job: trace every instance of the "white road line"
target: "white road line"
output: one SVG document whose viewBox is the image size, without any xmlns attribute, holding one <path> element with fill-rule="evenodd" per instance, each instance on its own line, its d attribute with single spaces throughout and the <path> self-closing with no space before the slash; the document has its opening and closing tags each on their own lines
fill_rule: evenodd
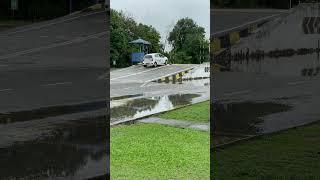
<svg viewBox="0 0 320 180">
<path fill-rule="evenodd" d="M 168 66 L 159 66 L 161 67 L 154 68 L 149 70 L 143 71 L 136 73 L 129 74 L 127 75 L 114 78 L 110 79 L 110 81 L 118 79 L 121 79 L 127 77 L 136 75 L 141 74 L 152 71 L 166 67 Z"/>
<path fill-rule="evenodd" d="M 0 55 L 0 60 L 2 60 L 10 58 L 19 56 L 28 54 L 50 49 L 55 48 L 60 46 L 64 46 L 69 45 L 74 43 L 78 43 L 89 40 L 91 39 L 100 37 L 107 34 L 107 32 L 100 32 L 102 33 L 98 33 L 94 34 L 84 37 L 79 38 L 64 42 L 58 43 L 54 43 L 47 46 L 35 48 L 14 53 L 1 56 Z"/>
<path fill-rule="evenodd" d="M 307 81 L 298 81 L 294 82 L 288 82 L 288 85 L 297 85 L 307 83 Z"/>
<path fill-rule="evenodd" d="M 72 84 L 72 82 L 59 82 L 61 83 L 56 83 L 41 85 L 42 86 L 56 86 L 61 85 Z"/>
<path fill-rule="evenodd" d="M 244 91 L 239 91 L 228 93 L 224 93 L 225 96 L 231 96 L 235 95 L 246 94 L 250 92 L 250 90 L 242 90 Z"/>
<path fill-rule="evenodd" d="M 85 17 L 101 13 L 106 11 L 98 11 L 100 12 L 96 12 L 82 15 L 70 18 L 68 18 L 57 21 L 36 26 L 35 24 L 34 26 L 27 28 L 25 26 L 25 28 L 11 32 L 4 34 L 0 34 L 0 36 L 8 36 L 10 35 L 19 33 L 28 31 L 33 30 L 35 30 L 50 26 L 55 25 L 57 24 L 66 22 L 81 18 L 81 17 Z"/>
<path fill-rule="evenodd" d="M 0 89 L 0 92 L 12 91 L 14 89 Z"/>
</svg>

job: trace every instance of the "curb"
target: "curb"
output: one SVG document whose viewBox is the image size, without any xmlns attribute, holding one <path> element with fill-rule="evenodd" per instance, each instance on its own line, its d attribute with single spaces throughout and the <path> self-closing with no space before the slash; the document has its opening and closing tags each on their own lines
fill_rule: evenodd
<svg viewBox="0 0 320 180">
<path fill-rule="evenodd" d="M 159 82 L 157 83 L 166 82 L 173 82 L 173 81 L 175 82 L 182 78 L 182 76 L 188 73 L 188 72 L 198 66 L 193 66 L 195 67 L 190 67 L 183 70 L 178 71 L 174 73 L 169 74 L 164 76 L 149 80 L 143 83 L 140 87 L 144 87 L 146 85 L 151 82 Z"/>
</svg>

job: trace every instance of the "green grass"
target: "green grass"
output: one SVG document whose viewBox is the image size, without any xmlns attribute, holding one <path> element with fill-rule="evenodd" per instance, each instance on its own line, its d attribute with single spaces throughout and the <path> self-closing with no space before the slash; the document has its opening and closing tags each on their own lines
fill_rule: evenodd
<svg viewBox="0 0 320 180">
<path fill-rule="evenodd" d="M 209 122 L 210 120 L 210 101 L 206 101 L 204 102 L 192 105 L 175 110 L 164 113 L 157 116 L 158 117 L 166 119 L 170 119 L 183 120 L 197 122 L 203 123 L 204 122 Z"/>
<path fill-rule="evenodd" d="M 224 179 L 228 180 L 233 179 L 280 179 L 278 178 L 287 179 L 293 178 L 298 179 L 305 179 L 308 177 L 315 177 L 320 180 L 320 123 L 316 124 L 289 130 L 281 133 L 270 135 L 266 135 L 261 138 L 241 143 L 218 150 L 214 154 L 214 165 L 215 179 Z"/>
<path fill-rule="evenodd" d="M 194 130 L 177 128 L 154 124 L 135 124 L 137 125 L 115 127 L 111 129 L 111 179 L 209 179 L 210 162 L 209 137 L 209 133 Z"/>
</svg>

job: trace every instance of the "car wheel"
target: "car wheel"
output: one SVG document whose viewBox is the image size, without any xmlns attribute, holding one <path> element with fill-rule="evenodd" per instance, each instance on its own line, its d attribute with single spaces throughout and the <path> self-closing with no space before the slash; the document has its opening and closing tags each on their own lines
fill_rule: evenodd
<svg viewBox="0 0 320 180">
<path fill-rule="evenodd" d="M 147 67 L 147 65 L 142 65 L 145 67 Z"/>
<path fill-rule="evenodd" d="M 157 67 L 157 62 L 155 62 L 154 65 L 154 67 Z"/>
</svg>

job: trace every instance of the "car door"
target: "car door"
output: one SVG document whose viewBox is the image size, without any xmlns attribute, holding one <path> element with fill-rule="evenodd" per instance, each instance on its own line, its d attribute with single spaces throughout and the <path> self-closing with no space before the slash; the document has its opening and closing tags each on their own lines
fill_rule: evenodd
<svg viewBox="0 0 320 180">
<path fill-rule="evenodd" d="M 160 54 L 155 54 L 155 57 L 157 64 L 161 64 L 161 59 L 159 55 Z"/>
<path fill-rule="evenodd" d="M 164 56 L 161 54 L 159 54 L 159 57 L 161 64 L 164 64 L 165 62 Z"/>
</svg>

